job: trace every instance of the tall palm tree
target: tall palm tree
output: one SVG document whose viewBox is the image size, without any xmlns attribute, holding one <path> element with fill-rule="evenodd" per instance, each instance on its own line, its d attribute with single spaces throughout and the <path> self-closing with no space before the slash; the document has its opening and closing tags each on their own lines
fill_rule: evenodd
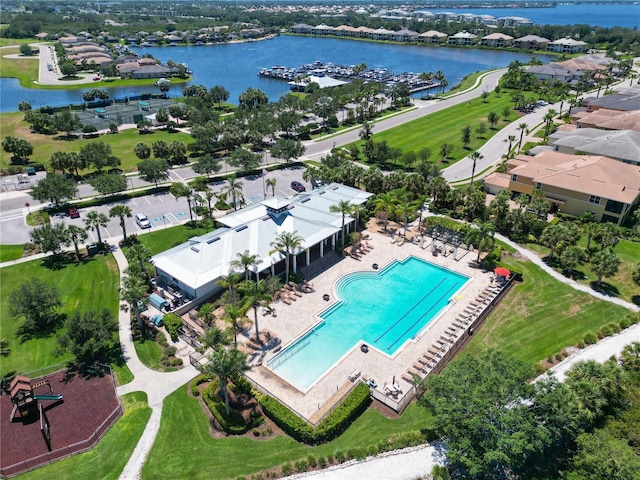
<svg viewBox="0 0 640 480">
<path fill-rule="evenodd" d="M 237 348 L 237 341 L 238 319 L 244 317 L 247 311 L 247 307 L 243 305 L 234 305 L 230 303 L 223 306 L 225 312 L 224 314 L 224 318 L 231 322 L 233 330 L 234 344 Z"/>
<path fill-rule="evenodd" d="M 207 303 L 202 305 L 198 311 L 198 318 L 203 319 L 205 324 L 211 326 L 215 318 L 214 311 L 214 307 L 211 303 Z"/>
<path fill-rule="evenodd" d="M 189 211 L 190 217 L 190 221 L 193 222 L 193 211 L 192 207 L 193 193 L 192 189 L 183 183 L 178 182 L 176 183 L 172 183 L 170 187 L 170 192 L 177 200 L 182 197 L 186 197 L 188 204 Z"/>
<path fill-rule="evenodd" d="M 396 207 L 396 212 L 400 218 L 404 219 L 404 233 L 405 238 L 408 230 L 408 224 L 410 220 L 411 216 L 415 214 L 417 207 L 414 202 L 410 202 L 406 200 L 402 200 Z"/>
<path fill-rule="evenodd" d="M 227 276 L 223 276 L 221 279 L 216 282 L 216 285 L 228 290 L 231 303 L 234 307 L 237 305 L 237 289 L 242 277 L 241 278 L 241 274 L 231 269 L 230 270 Z"/>
<path fill-rule="evenodd" d="M 78 244 L 85 241 L 89 237 L 85 229 L 72 224 L 67 226 L 66 231 L 67 235 L 69 239 L 73 243 L 76 253 L 78 263 L 81 257 Z"/>
<path fill-rule="evenodd" d="M 303 238 L 301 237 L 295 232 L 283 232 L 277 236 L 275 240 L 270 244 L 273 250 L 268 253 L 271 254 L 278 252 L 285 256 L 285 266 L 286 270 L 285 277 L 285 284 L 288 284 L 289 280 L 290 259 L 290 255 L 302 246 Z"/>
<path fill-rule="evenodd" d="M 100 227 L 105 227 L 108 223 L 108 217 L 103 213 L 99 212 L 96 210 L 92 210 L 87 213 L 84 222 L 87 227 L 93 230 L 95 229 L 98 237 L 98 241 L 101 245 L 102 241 Z"/>
<path fill-rule="evenodd" d="M 266 179 L 266 186 L 267 188 L 271 188 L 272 192 L 272 197 L 276 196 L 275 195 L 275 189 L 277 181 L 276 178 L 270 178 Z"/>
<path fill-rule="evenodd" d="M 254 281 L 249 280 L 241 284 L 239 288 L 240 292 L 244 294 L 247 304 L 254 309 L 254 321 L 256 332 L 256 338 L 259 342 L 259 331 L 257 310 L 260 305 L 266 306 L 272 299 L 271 295 L 268 292 L 264 280 Z"/>
<path fill-rule="evenodd" d="M 127 248 L 122 250 L 129 263 L 129 271 L 134 272 L 134 275 L 149 282 L 150 278 L 149 269 L 150 264 L 146 261 L 151 257 L 152 253 L 146 245 L 142 243 L 137 243 Z"/>
<path fill-rule="evenodd" d="M 446 180 L 442 176 L 438 176 L 431 179 L 428 185 L 428 193 L 433 197 L 435 206 L 441 206 L 445 200 L 448 193 L 450 189 L 450 187 Z"/>
<path fill-rule="evenodd" d="M 495 242 L 494 236 L 495 232 L 495 225 L 490 221 L 475 221 L 475 228 L 473 227 L 469 230 L 465 238 L 465 244 L 477 246 L 478 252 L 477 261 L 480 261 L 480 256 L 483 251 L 489 251 L 493 246 Z"/>
<path fill-rule="evenodd" d="M 391 212 L 394 207 L 396 203 L 396 199 L 394 195 L 390 192 L 385 192 L 377 195 L 374 200 L 374 204 L 375 212 L 384 211 L 386 212 L 386 215 L 384 223 L 384 230 L 387 231 L 388 222 Z"/>
<path fill-rule="evenodd" d="M 198 366 L 198 369 L 204 374 L 212 377 L 217 376 L 220 381 L 220 386 L 225 402 L 226 414 L 228 417 L 230 413 L 229 400 L 229 396 L 227 388 L 229 377 L 239 372 L 250 369 L 246 362 L 246 355 L 235 348 L 229 349 L 222 347 L 218 347 L 207 357 L 208 361 L 206 364 Z"/>
<path fill-rule="evenodd" d="M 212 324 L 209 328 L 205 329 L 204 335 L 198 339 L 202 346 L 201 353 L 203 353 L 210 348 L 214 350 L 221 346 L 226 346 L 230 345 L 231 341 L 228 331 L 221 329 L 214 324 Z M 211 305 L 210 303 L 205 305 Z"/>
<path fill-rule="evenodd" d="M 228 178 L 228 186 L 222 190 L 231 196 L 234 208 L 234 211 L 237 211 L 238 203 L 242 204 L 243 203 L 243 188 L 242 190 L 243 183 L 237 179 L 233 175 Z M 241 198 L 240 202 L 236 201 Z"/>
<path fill-rule="evenodd" d="M 475 175 L 476 163 L 478 160 L 482 160 L 484 157 L 480 152 L 476 151 L 475 151 L 471 153 L 469 157 L 471 158 L 472 162 L 472 172 L 471 179 L 470 183 L 473 184 L 474 176 Z"/>
<path fill-rule="evenodd" d="M 516 129 L 516 130 L 520 131 L 520 134 L 518 147 L 518 151 L 519 153 L 522 147 L 523 139 L 524 135 L 529 133 L 528 124 L 523 122 L 524 123 L 520 123 Z"/>
<path fill-rule="evenodd" d="M 120 220 L 120 225 L 122 229 L 123 233 L 124 240 L 125 244 L 127 239 L 126 230 L 125 218 L 132 218 L 132 212 L 131 208 L 125 205 L 116 205 L 109 210 L 109 215 L 111 218 L 118 217 Z"/>
<path fill-rule="evenodd" d="M 136 276 L 130 274 L 123 277 L 120 292 L 120 298 L 124 301 L 129 304 L 129 308 L 134 311 L 137 323 L 140 329 L 143 327 L 138 304 L 146 298 L 147 294 L 147 287 L 143 280 Z"/>
<path fill-rule="evenodd" d="M 254 254 L 250 254 L 248 250 L 246 250 L 242 253 L 237 253 L 237 258 L 230 263 L 230 267 L 233 269 L 238 269 L 244 272 L 244 279 L 245 281 L 249 280 L 250 272 L 249 267 L 256 264 L 259 255 Z"/>
<path fill-rule="evenodd" d="M 503 140 L 506 144 L 508 142 L 507 156 L 508 155 L 509 155 L 511 151 L 514 140 L 515 142 L 516 136 L 514 135 L 509 135 L 508 138 Z"/>
<path fill-rule="evenodd" d="M 554 109 L 550 109 L 547 113 L 543 118 L 546 122 L 545 127 L 545 138 L 547 138 L 549 134 L 550 128 L 554 118 L 557 114 L 557 111 Z"/>
<path fill-rule="evenodd" d="M 610 248 L 606 248 L 595 253 L 591 258 L 590 270 L 597 275 L 596 285 L 600 287 L 603 277 L 610 277 L 616 274 L 621 261 Z"/>
<path fill-rule="evenodd" d="M 329 211 L 333 213 L 337 213 L 341 214 L 342 220 L 342 224 L 341 228 L 342 232 L 341 237 L 341 244 L 343 251 L 345 247 L 345 217 L 351 214 L 353 209 L 353 205 L 348 201 L 344 200 L 340 200 L 338 203 L 330 206 Z"/>
</svg>

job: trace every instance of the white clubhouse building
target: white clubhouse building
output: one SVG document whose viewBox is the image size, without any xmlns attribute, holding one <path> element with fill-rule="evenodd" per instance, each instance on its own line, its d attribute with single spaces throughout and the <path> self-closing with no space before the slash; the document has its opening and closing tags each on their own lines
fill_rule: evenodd
<svg viewBox="0 0 640 480">
<path fill-rule="evenodd" d="M 289 198 L 274 197 L 216 219 L 225 226 L 204 235 L 195 237 L 180 245 L 152 257 L 152 262 L 157 270 L 158 282 L 182 291 L 190 299 L 197 299 L 221 290 L 215 283 L 230 272 L 230 263 L 237 259 L 237 255 L 248 251 L 250 255 L 257 255 L 258 260 L 251 270 L 258 276 L 262 272 L 274 274 L 280 263 L 284 264 L 284 254 L 273 251 L 272 243 L 283 232 L 295 233 L 302 238 L 301 249 L 291 257 L 291 268 L 296 273 L 298 265 L 309 265 L 312 259 L 323 257 L 329 249 L 335 248 L 342 224 L 342 214 L 330 212 L 330 207 L 344 200 L 356 206 L 365 203 L 372 194 L 355 188 L 333 183 L 324 187 Z M 345 220 L 345 233 L 349 232 L 355 219 L 347 216 Z"/>
</svg>

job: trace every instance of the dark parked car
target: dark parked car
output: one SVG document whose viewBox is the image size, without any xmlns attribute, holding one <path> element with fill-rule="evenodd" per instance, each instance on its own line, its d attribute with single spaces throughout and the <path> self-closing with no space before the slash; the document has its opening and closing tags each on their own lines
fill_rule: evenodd
<svg viewBox="0 0 640 480">
<path fill-rule="evenodd" d="M 77 208 L 73 207 L 70 207 L 68 213 L 70 218 L 79 218 L 80 216 L 80 214 Z"/>
<path fill-rule="evenodd" d="M 302 192 L 306 191 L 306 188 L 300 182 L 296 181 L 292 181 L 291 184 L 291 188 L 297 192 Z"/>
</svg>

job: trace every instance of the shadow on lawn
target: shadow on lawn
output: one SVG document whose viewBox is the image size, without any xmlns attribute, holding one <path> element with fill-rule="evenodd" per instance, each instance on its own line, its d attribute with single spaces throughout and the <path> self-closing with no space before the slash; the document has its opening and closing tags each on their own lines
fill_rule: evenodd
<svg viewBox="0 0 640 480">
<path fill-rule="evenodd" d="M 595 291 L 611 297 L 619 297 L 619 291 L 617 287 L 613 285 L 606 282 L 602 282 L 599 286 L 596 281 L 590 283 L 591 288 Z"/>
</svg>

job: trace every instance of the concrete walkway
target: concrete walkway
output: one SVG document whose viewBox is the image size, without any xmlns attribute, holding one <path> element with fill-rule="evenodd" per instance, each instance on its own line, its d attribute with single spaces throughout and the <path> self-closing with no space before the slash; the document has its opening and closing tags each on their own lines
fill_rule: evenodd
<svg viewBox="0 0 640 480">
<path fill-rule="evenodd" d="M 132 335 L 129 311 L 119 310 L 119 337 L 124 358 L 126 364 L 134 376 L 134 381 L 118 387 L 117 392 L 119 396 L 136 391 L 142 391 L 147 393 L 149 406 L 153 409 L 148 423 L 133 453 L 120 476 L 122 480 L 137 479 L 148 454 L 152 447 L 159 429 L 163 401 L 165 397 L 196 376 L 199 372 L 186 359 L 184 368 L 175 372 L 165 373 L 154 371 L 145 366 L 139 359 L 136 353 Z M 129 265 L 121 249 L 115 249 L 113 254 L 118 264 L 121 280 L 124 272 Z"/>
</svg>

